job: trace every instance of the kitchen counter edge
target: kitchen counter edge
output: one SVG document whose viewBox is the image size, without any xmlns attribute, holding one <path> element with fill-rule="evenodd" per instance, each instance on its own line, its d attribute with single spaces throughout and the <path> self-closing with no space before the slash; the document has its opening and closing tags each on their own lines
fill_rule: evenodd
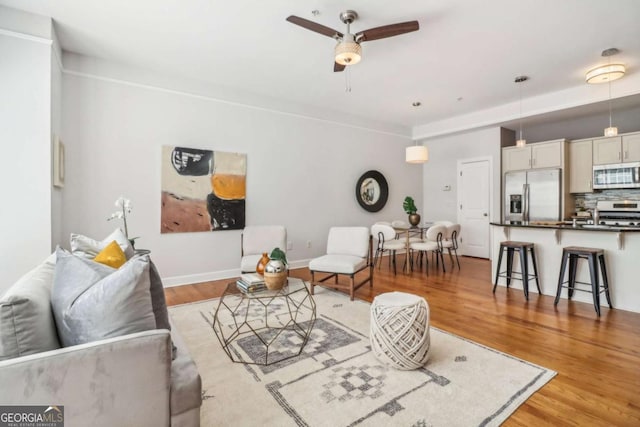
<svg viewBox="0 0 640 427">
<path fill-rule="evenodd" d="M 535 224 L 515 224 L 491 222 L 490 225 L 495 226 L 525 228 L 548 229 L 568 230 L 602 232 L 640 232 L 640 227 L 635 228 L 627 227 L 604 226 L 602 227 L 585 226 L 581 225 L 574 226 L 570 224 L 549 225 Z"/>
</svg>

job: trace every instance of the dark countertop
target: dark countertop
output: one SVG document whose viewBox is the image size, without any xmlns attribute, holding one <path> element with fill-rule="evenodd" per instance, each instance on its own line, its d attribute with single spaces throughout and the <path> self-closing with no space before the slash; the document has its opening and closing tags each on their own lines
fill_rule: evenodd
<svg viewBox="0 0 640 427">
<path fill-rule="evenodd" d="M 567 230 L 584 231 L 607 232 L 640 232 L 640 227 L 620 227 L 600 225 L 595 226 L 591 225 L 578 225 L 574 227 L 573 225 L 568 223 L 566 224 L 549 225 L 539 224 L 514 224 L 490 222 L 491 225 L 496 226 L 523 228 L 548 229 Z"/>
</svg>

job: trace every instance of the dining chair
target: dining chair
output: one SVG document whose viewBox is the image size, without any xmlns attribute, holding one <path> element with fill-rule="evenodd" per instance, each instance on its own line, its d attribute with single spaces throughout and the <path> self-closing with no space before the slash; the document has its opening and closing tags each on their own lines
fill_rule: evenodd
<svg viewBox="0 0 640 427">
<path fill-rule="evenodd" d="M 443 250 L 445 247 L 448 251 L 450 259 L 452 264 L 452 268 L 454 267 L 454 263 L 452 253 L 452 249 L 455 256 L 458 268 L 460 271 L 460 265 L 458 256 L 457 252 L 458 246 L 458 241 L 457 241 L 460 231 L 460 224 L 451 223 L 451 224 L 446 226 L 446 231 L 443 237 L 442 244 Z"/>
<path fill-rule="evenodd" d="M 389 267 L 393 262 L 393 268 L 394 276 L 396 273 L 396 252 L 399 250 L 403 250 L 407 249 L 404 240 L 398 239 L 396 237 L 396 232 L 391 225 L 380 223 L 376 223 L 371 228 L 371 233 L 373 238 L 377 239 L 377 244 L 373 265 L 375 266 L 377 262 L 380 269 L 381 259 L 385 251 L 389 252 Z"/>
<path fill-rule="evenodd" d="M 413 242 L 409 244 L 410 252 L 417 251 L 421 267 L 421 261 L 424 257 L 425 263 L 425 268 L 428 275 L 428 257 L 430 251 L 436 259 L 436 265 L 438 266 L 441 260 L 443 272 L 446 272 L 443 256 L 443 245 L 442 241 L 443 237 L 446 232 L 446 226 L 441 224 L 430 226 L 426 233 L 425 240 L 421 242 Z M 411 263 L 413 266 L 413 257 L 411 253 L 410 256 Z"/>
</svg>

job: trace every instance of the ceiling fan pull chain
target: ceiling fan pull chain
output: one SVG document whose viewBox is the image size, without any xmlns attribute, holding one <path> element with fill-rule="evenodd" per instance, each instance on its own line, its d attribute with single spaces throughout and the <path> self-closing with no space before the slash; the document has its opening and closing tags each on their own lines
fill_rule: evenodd
<svg viewBox="0 0 640 427">
<path fill-rule="evenodd" d="M 350 67 L 347 66 L 344 73 L 345 77 L 345 92 L 350 93 L 351 91 L 351 86 L 350 71 Z"/>
</svg>

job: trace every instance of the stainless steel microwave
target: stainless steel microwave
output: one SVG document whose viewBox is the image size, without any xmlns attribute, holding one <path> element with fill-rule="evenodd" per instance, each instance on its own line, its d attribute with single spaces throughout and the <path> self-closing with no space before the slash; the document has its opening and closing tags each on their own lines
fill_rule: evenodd
<svg viewBox="0 0 640 427">
<path fill-rule="evenodd" d="M 597 165 L 593 166 L 593 189 L 635 188 L 640 188 L 640 162 L 631 162 L 629 163 L 615 164 Z"/>
</svg>

